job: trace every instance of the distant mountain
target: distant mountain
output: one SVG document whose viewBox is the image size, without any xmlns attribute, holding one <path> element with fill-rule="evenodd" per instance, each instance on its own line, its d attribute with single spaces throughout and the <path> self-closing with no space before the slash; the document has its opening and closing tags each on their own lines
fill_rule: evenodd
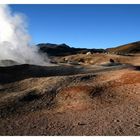
<svg viewBox="0 0 140 140">
<path fill-rule="evenodd" d="M 44 43 L 36 45 L 40 47 L 39 50 L 41 52 L 46 53 L 50 56 L 65 56 L 75 54 L 81 53 L 85 53 L 89 52 L 94 53 L 98 52 L 99 53 L 105 52 L 105 50 L 103 49 L 94 49 L 78 48 L 74 48 L 69 46 L 65 44 L 55 44 L 47 43 Z"/>
<path fill-rule="evenodd" d="M 140 53 L 140 41 L 136 42 L 135 42 L 123 45 L 113 48 L 109 48 L 105 50 L 108 52 L 118 54 L 125 54 L 136 53 Z"/>
</svg>

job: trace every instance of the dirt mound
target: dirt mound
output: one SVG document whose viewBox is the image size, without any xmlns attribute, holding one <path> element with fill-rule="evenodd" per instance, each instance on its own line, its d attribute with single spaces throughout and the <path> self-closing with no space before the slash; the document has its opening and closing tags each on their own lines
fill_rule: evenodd
<svg viewBox="0 0 140 140">
<path fill-rule="evenodd" d="M 61 109 L 72 109 L 77 110 L 81 109 L 82 110 L 86 108 L 86 106 L 87 108 L 90 101 L 90 95 L 92 91 L 93 90 L 91 86 L 79 85 L 77 86 L 73 86 L 65 88 L 60 91 L 59 92 L 56 97 L 56 100 L 57 104 L 60 108 Z"/>
<path fill-rule="evenodd" d="M 84 65 L 95 65 L 110 64 L 110 60 L 111 58 L 114 62 L 114 64 L 124 64 L 139 65 L 140 63 L 139 64 L 140 59 L 138 55 L 129 56 L 125 56 L 112 54 L 107 54 L 103 53 L 99 54 L 98 53 L 94 53 L 89 55 L 83 54 L 71 55 L 63 57 L 58 57 L 54 58 L 54 61 L 58 63 L 65 63 L 70 64 L 72 63 Z"/>
</svg>

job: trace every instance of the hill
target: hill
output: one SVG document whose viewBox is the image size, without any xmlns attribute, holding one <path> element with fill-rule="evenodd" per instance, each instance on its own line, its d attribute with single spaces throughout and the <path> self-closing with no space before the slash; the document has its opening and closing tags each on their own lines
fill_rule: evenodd
<svg viewBox="0 0 140 140">
<path fill-rule="evenodd" d="M 110 53 L 121 54 L 125 54 L 136 53 L 140 53 L 140 41 L 136 42 L 135 42 L 123 45 L 113 48 L 108 48 L 106 51 Z"/>
<path fill-rule="evenodd" d="M 95 49 L 79 48 L 74 48 L 69 46 L 65 44 L 57 44 L 45 43 L 41 43 L 43 44 L 38 44 L 40 52 L 46 53 L 50 56 L 65 56 L 74 54 L 83 53 L 81 54 L 89 52 L 94 53 L 98 52 L 99 53 L 105 52 L 105 50 L 103 49 Z"/>
</svg>

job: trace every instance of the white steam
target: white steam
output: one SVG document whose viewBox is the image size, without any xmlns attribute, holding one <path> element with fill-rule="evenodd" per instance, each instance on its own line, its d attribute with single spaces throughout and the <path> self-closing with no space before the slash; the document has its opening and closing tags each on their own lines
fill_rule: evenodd
<svg viewBox="0 0 140 140">
<path fill-rule="evenodd" d="M 25 22 L 25 18 L 24 15 L 12 13 L 12 12 L 9 7 L 10 6 L 4 5 L 0 5 L 0 60 L 12 60 L 22 64 L 26 63 L 31 64 L 42 65 L 46 65 L 46 60 L 48 60 L 48 58 L 44 60 L 44 56 L 40 55 L 38 52 L 38 51 L 37 47 L 33 46 L 31 47 L 29 44 L 31 39 L 27 31 L 27 27 Z"/>
</svg>

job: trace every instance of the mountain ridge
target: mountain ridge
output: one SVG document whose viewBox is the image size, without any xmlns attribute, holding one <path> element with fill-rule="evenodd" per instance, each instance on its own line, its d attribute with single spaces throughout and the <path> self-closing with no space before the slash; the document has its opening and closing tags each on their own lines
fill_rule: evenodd
<svg viewBox="0 0 140 140">
<path fill-rule="evenodd" d="M 41 43 L 36 46 L 39 46 L 39 51 L 45 53 L 46 53 L 50 56 L 64 56 L 76 54 L 81 53 L 83 54 L 88 52 L 95 53 L 102 53 L 106 51 L 103 49 L 93 49 L 81 48 L 77 48 L 71 47 L 65 44 L 66 43 L 58 44 L 45 43 Z"/>
<path fill-rule="evenodd" d="M 134 42 L 126 44 L 111 48 L 107 48 L 106 51 L 110 53 L 122 54 L 126 53 L 130 54 L 128 53 L 140 53 L 140 41 L 135 41 L 137 42 Z"/>
<path fill-rule="evenodd" d="M 115 47 L 104 49 L 100 48 L 102 49 L 90 48 L 92 49 L 86 48 L 77 48 L 71 47 L 68 45 L 64 43 L 60 44 L 46 43 L 42 43 L 36 45 L 39 46 L 39 52 L 47 53 L 50 56 L 66 56 L 80 53 L 81 54 L 85 54 L 89 52 L 94 53 L 107 53 L 105 52 L 110 53 L 120 54 L 124 55 L 122 54 L 140 53 L 140 41 L 136 41 L 136 42 L 129 43 Z"/>
</svg>

